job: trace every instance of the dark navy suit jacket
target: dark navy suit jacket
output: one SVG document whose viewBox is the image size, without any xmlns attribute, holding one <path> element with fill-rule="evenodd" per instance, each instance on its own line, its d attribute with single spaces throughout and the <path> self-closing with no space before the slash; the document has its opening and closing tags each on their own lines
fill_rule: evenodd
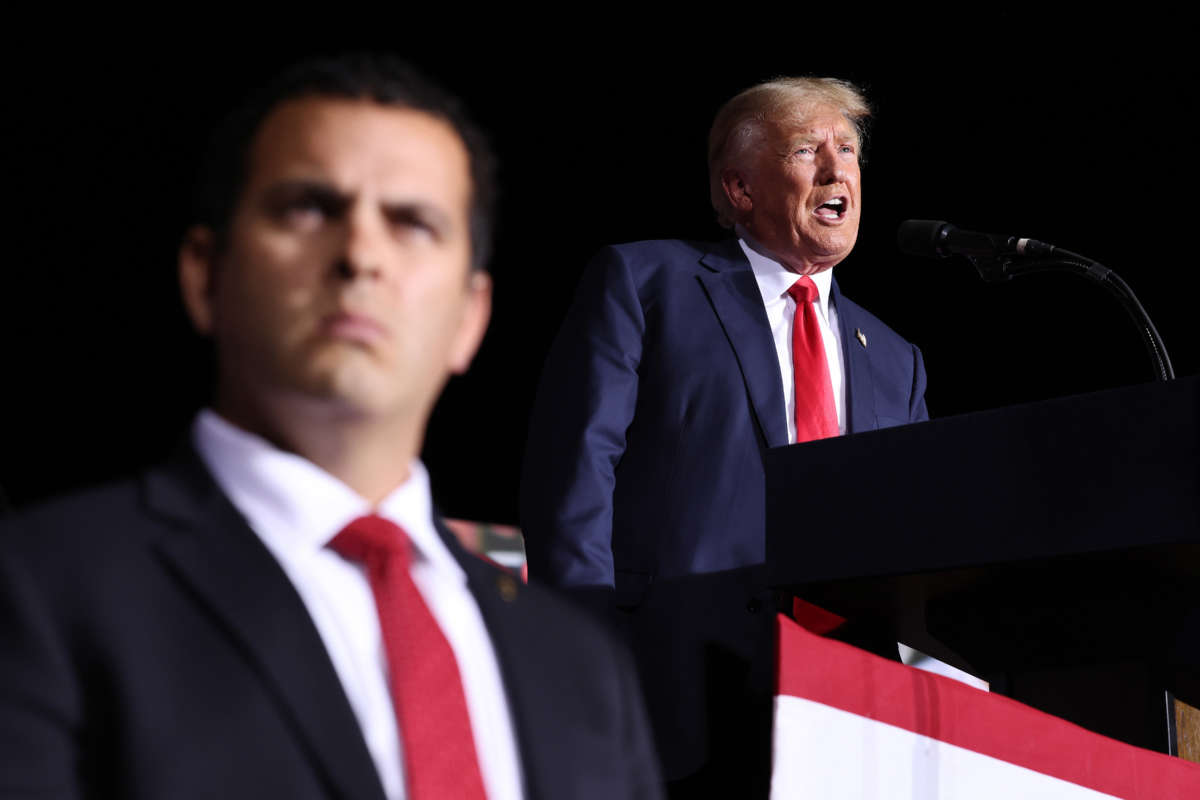
<svg viewBox="0 0 1200 800">
<path fill-rule="evenodd" d="M 523 485 L 522 518 L 532 575 L 559 586 L 635 587 L 650 579 L 714 572 L 763 562 L 764 556 L 764 480 L 761 451 L 788 443 L 780 370 L 763 303 L 751 267 L 735 240 L 711 246 L 677 241 L 649 241 L 607 248 L 589 267 L 546 364 L 532 420 Z M 834 282 L 833 297 L 843 341 L 849 433 L 925 420 L 925 373 L 919 350 L 839 292 Z"/>
<path fill-rule="evenodd" d="M 0 526 L 0 797 L 225 798 L 383 798 L 383 791 L 355 718 L 316 628 L 285 574 L 187 446 L 167 465 L 131 480 L 48 504 Z M 439 525 L 444 539 L 463 567 L 493 642 L 510 705 L 528 798 L 659 797 L 661 784 L 631 661 L 594 623 L 549 594 L 471 556 Z"/>
<path fill-rule="evenodd" d="M 781 374 L 761 295 L 748 260 L 735 240 L 710 245 L 666 239 L 604 248 L 589 266 L 546 363 L 531 422 L 522 483 L 521 517 L 531 578 L 569 589 L 604 587 L 615 591 L 616 605 L 629 610 L 647 698 L 668 776 L 684 774 L 702 758 L 703 721 L 687 669 L 714 638 L 745 654 L 760 646 L 768 604 L 762 602 L 760 573 L 765 547 L 763 450 L 788 444 Z M 839 292 L 835 281 L 832 292 L 843 344 L 848 434 L 927 419 L 924 366 L 919 350 Z M 747 608 L 761 617 L 752 632 L 746 626 Z"/>
</svg>

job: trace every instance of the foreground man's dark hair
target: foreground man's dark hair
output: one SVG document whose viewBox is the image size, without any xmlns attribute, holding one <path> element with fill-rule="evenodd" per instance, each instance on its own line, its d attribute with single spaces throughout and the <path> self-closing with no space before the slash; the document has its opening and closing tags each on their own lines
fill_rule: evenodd
<svg viewBox="0 0 1200 800">
<path fill-rule="evenodd" d="M 211 227 L 220 246 L 242 192 L 247 174 L 247 160 L 253 139 L 265 118 L 277 107 L 290 100 L 313 96 L 346 99 L 357 99 L 424 112 L 449 124 L 461 138 L 469 155 L 472 190 L 470 213 L 472 267 L 482 270 L 491 253 L 496 197 L 496 161 L 487 137 L 471 119 L 459 99 L 401 59 L 387 54 L 362 53 L 303 61 L 296 64 L 250 96 L 214 131 L 196 185 L 192 222 Z"/>
</svg>

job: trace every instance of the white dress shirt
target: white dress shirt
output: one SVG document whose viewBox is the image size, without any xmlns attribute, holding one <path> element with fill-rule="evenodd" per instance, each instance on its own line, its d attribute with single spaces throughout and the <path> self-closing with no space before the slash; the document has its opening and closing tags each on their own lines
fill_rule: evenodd
<svg viewBox="0 0 1200 800">
<path fill-rule="evenodd" d="M 484 786 L 491 800 L 518 800 L 523 796 L 520 764 L 507 699 L 492 643 L 463 571 L 434 528 L 428 473 L 419 461 L 413 460 L 409 478 L 374 508 L 350 488 L 304 458 L 278 449 L 263 439 L 235 427 L 207 409 L 197 416 L 192 430 L 194 444 L 219 486 L 279 563 L 302 599 L 323 641 L 361 729 L 389 800 L 405 798 L 402 751 L 388 683 L 386 658 L 372 592 L 363 567 L 346 560 L 325 545 L 347 524 L 359 516 L 375 513 L 403 527 L 413 545 L 412 579 L 452 647 L 459 667 Z"/>
<path fill-rule="evenodd" d="M 789 443 L 796 443 L 794 369 L 792 357 L 792 336 L 796 306 L 796 301 L 786 292 L 801 276 L 788 270 L 738 226 L 739 243 L 749 260 L 761 294 L 775 345 L 782 381 Z M 828 366 L 840 434 L 845 434 L 846 428 L 844 366 L 836 307 L 830 300 L 832 269 L 827 269 L 811 276 L 818 292 L 818 299 L 814 302 Z"/>
</svg>

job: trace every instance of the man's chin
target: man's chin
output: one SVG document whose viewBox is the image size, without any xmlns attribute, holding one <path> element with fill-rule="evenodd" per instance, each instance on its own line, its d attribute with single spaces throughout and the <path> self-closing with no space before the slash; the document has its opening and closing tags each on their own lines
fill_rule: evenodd
<svg viewBox="0 0 1200 800">
<path fill-rule="evenodd" d="M 850 255 L 856 241 L 855 237 L 849 240 L 829 241 L 819 242 L 810 247 L 808 256 L 805 260 L 806 264 L 811 265 L 811 269 L 801 274 L 814 274 L 825 271 L 838 264 Z"/>
<path fill-rule="evenodd" d="M 804 257 L 786 265 L 791 271 L 801 275 L 814 275 L 828 270 L 837 265 L 849 254 L 849 249 L 844 252 L 837 252 L 827 253 L 823 252 L 809 253 Z"/>
<path fill-rule="evenodd" d="M 385 414 L 396 403 L 388 401 L 388 393 L 380 377 L 371 370 L 343 365 L 337 369 L 311 370 L 291 381 L 287 391 L 294 401 L 309 407 L 314 411 L 323 410 L 324 414 L 340 418 L 369 418 Z"/>
<path fill-rule="evenodd" d="M 799 274 L 805 275 L 815 275 L 827 271 L 837 264 L 840 260 L 838 260 L 823 262 L 812 264 L 804 271 Z"/>
</svg>

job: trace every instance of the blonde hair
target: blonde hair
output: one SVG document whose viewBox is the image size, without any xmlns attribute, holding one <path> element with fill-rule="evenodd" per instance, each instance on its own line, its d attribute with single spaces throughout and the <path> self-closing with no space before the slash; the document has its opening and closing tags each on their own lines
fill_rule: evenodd
<svg viewBox="0 0 1200 800">
<path fill-rule="evenodd" d="M 721 225 L 732 228 L 734 221 L 734 212 L 722 186 L 722 173 L 730 166 L 738 163 L 762 140 L 766 124 L 779 121 L 800 109 L 822 106 L 837 108 L 853 125 L 861 144 L 865 122 L 871 111 L 861 91 L 851 83 L 837 78 L 781 77 L 748 88 L 725 103 L 718 111 L 711 126 L 708 141 L 708 160 L 711 201 Z"/>
</svg>

